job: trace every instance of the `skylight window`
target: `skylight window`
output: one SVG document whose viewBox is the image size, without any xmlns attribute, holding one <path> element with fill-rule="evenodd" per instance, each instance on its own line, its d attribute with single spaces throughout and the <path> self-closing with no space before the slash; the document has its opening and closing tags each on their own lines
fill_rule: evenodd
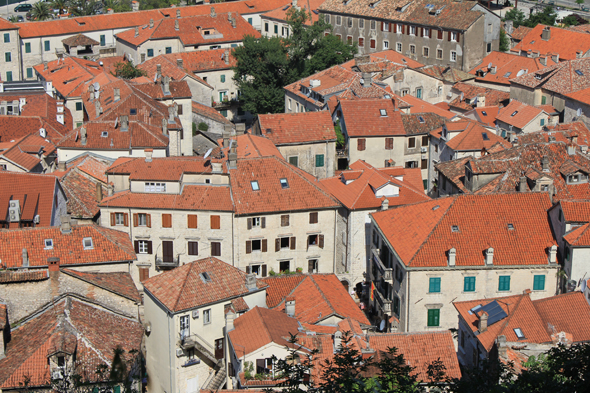
<svg viewBox="0 0 590 393">
<path fill-rule="evenodd" d="M 88 249 L 93 249 L 93 242 L 91 237 L 87 237 L 83 239 L 83 245 L 85 250 Z"/>
<path fill-rule="evenodd" d="M 487 133 L 486 132 L 482 132 L 482 137 L 484 141 L 488 141 L 490 140 Z"/>
<path fill-rule="evenodd" d="M 511 117 L 515 116 L 518 112 L 519 111 L 514 111 L 511 115 Z"/>
<path fill-rule="evenodd" d="M 384 109 L 380 109 L 380 115 L 383 116 L 387 116 L 387 111 Z"/>
<path fill-rule="evenodd" d="M 510 223 L 507 225 L 507 226 L 509 230 L 514 230 L 514 225 Z"/>
<path fill-rule="evenodd" d="M 519 340 L 525 338 L 525 336 L 521 329 L 519 328 L 515 328 L 514 331 L 516 335 Z"/>
<path fill-rule="evenodd" d="M 101 137 L 106 138 L 108 137 L 108 131 L 102 131 L 101 133 Z"/>
<path fill-rule="evenodd" d="M 580 76 L 584 76 L 583 72 L 580 70 L 575 70 L 575 73 Z"/>
<path fill-rule="evenodd" d="M 418 119 L 420 123 L 425 123 L 425 121 L 423 117 L 422 116 L 418 116 Z"/>
<path fill-rule="evenodd" d="M 507 72 L 504 76 L 506 78 L 508 78 L 511 74 L 511 72 Z"/>
<path fill-rule="evenodd" d="M 433 211 L 437 210 L 440 206 L 439 205 L 435 205 L 432 209 Z"/>
<path fill-rule="evenodd" d="M 201 274 L 200 272 L 200 277 L 204 283 L 212 282 L 211 281 L 211 279 L 207 272 L 202 272 Z"/>
<path fill-rule="evenodd" d="M 455 225 L 454 224 L 451 228 L 452 232 L 457 233 L 455 232 L 459 232 L 459 226 Z"/>
<path fill-rule="evenodd" d="M 53 249 L 53 239 L 45 239 L 44 241 L 45 245 L 45 249 Z"/>
<path fill-rule="evenodd" d="M 280 181 L 281 187 L 284 189 L 289 188 L 289 186 L 288 182 L 286 178 L 281 178 Z"/>
<path fill-rule="evenodd" d="M 257 191 L 261 188 L 259 188 L 259 184 L 258 181 L 251 181 L 251 186 L 253 191 Z"/>
<path fill-rule="evenodd" d="M 136 115 L 137 113 L 137 109 L 135 108 L 131 108 L 130 111 L 130 115 Z"/>
<path fill-rule="evenodd" d="M 487 115 L 486 111 L 482 111 L 482 113 L 484 116 L 488 116 Z"/>
</svg>

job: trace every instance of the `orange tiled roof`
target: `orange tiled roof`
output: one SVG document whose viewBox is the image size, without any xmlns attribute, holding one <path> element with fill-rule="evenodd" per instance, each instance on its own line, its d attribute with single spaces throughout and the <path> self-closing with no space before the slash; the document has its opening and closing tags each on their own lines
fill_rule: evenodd
<svg viewBox="0 0 590 393">
<path fill-rule="evenodd" d="M 589 224 L 587 223 L 583 225 L 572 230 L 563 237 L 566 242 L 572 246 L 586 246 L 590 245 L 590 231 L 588 231 Z"/>
<path fill-rule="evenodd" d="M 52 142 L 47 139 L 42 138 L 37 134 L 29 134 L 12 143 L 12 142 L 0 144 L 0 157 L 5 159 L 20 167 L 26 171 L 31 171 L 36 167 L 40 165 L 43 158 L 47 158 L 51 155 L 55 155 L 56 147 Z M 42 151 L 42 158 L 39 158 L 38 153 Z"/>
<path fill-rule="evenodd" d="M 3 186 L 0 189 L 0 219 L 7 220 L 10 200 L 19 200 L 21 214 L 20 215 L 21 220 L 32 222 L 36 215 L 40 215 L 39 227 L 48 227 L 54 224 L 52 221 L 54 210 L 54 194 L 58 194 L 61 190 L 56 177 L 51 175 L 46 175 L 0 171 L 0 182 Z"/>
<path fill-rule="evenodd" d="M 432 65 L 428 65 L 418 69 L 417 71 L 426 75 L 431 76 L 435 78 L 445 82 L 454 83 L 466 81 L 470 80 L 475 78 L 467 72 L 448 66 Z"/>
<path fill-rule="evenodd" d="M 460 92 L 459 96 L 449 103 L 450 107 L 466 111 L 473 109 L 476 99 L 480 95 L 485 95 L 485 106 L 501 106 L 510 99 L 510 93 L 498 90 L 478 86 L 462 82 L 458 82 L 452 88 Z M 465 102 L 469 99 L 469 103 Z"/>
<path fill-rule="evenodd" d="M 336 136 L 331 116 L 329 112 L 325 111 L 312 112 L 259 115 L 258 119 L 261 133 L 269 139 L 277 146 L 295 144 L 332 141 L 336 142 Z"/>
<path fill-rule="evenodd" d="M 155 21 L 153 27 L 148 25 L 125 31 L 116 35 L 117 39 L 126 42 L 131 45 L 138 46 L 148 41 L 168 39 L 180 39 L 182 46 L 190 46 L 205 45 L 235 42 L 241 42 L 246 35 L 250 35 L 258 38 L 262 35 L 242 17 L 238 13 L 232 12 L 230 17 L 235 19 L 235 27 L 232 26 L 229 13 L 217 13 L 215 17 L 208 15 L 201 15 L 187 16 L 179 18 L 166 18 Z M 212 33 L 202 31 L 202 30 L 214 29 Z M 178 23 L 178 29 L 175 27 Z"/>
<path fill-rule="evenodd" d="M 509 86 L 510 84 L 510 79 L 515 78 L 519 72 L 535 72 L 548 66 L 552 66 L 556 64 L 550 57 L 536 58 L 521 56 L 517 54 L 495 51 L 493 51 L 485 57 L 480 64 L 469 71 L 469 73 L 477 76 L 475 80 L 483 82 L 492 83 Z M 543 60 L 545 64 L 540 63 Z"/>
<path fill-rule="evenodd" d="M 331 316 L 337 316 L 343 319 L 349 317 L 364 325 L 371 325 L 365 315 L 359 308 L 338 279 L 335 274 L 313 274 L 307 275 L 268 277 L 262 280 L 269 285 L 267 291 L 267 307 L 283 311 L 285 307 L 285 299 L 293 297 L 295 301 L 295 318 L 302 322 L 317 324 Z"/>
<path fill-rule="evenodd" d="M 505 335 L 508 342 L 551 343 L 553 334 L 563 332 L 571 334 L 574 342 L 590 341 L 590 306 L 581 292 L 572 292 L 533 301 L 530 298 L 530 290 L 524 294 L 498 298 L 474 300 L 454 303 L 459 315 L 475 333 L 478 329 L 479 314 L 468 311 L 479 305 L 483 306 L 495 300 L 506 313 L 507 317 L 489 326 L 486 331 L 478 334 L 477 338 L 488 352 L 492 347 L 496 338 L 500 335 Z M 519 340 L 514 330 L 519 327 L 525 335 L 524 339 Z"/>
<path fill-rule="evenodd" d="M 424 66 L 424 65 L 391 49 L 376 52 L 357 57 L 342 64 L 341 66 L 352 71 L 355 68 L 362 72 L 372 72 L 374 77 L 381 79 L 388 77 L 390 72 L 394 72 L 400 69 L 399 67 L 406 68 L 419 68 Z"/>
<path fill-rule="evenodd" d="M 544 68 L 538 71 L 531 73 L 512 79 L 511 83 L 517 85 L 522 85 L 533 89 L 540 88 L 551 92 L 555 92 L 569 96 L 573 94 L 572 98 L 577 99 L 583 98 L 582 90 L 590 88 L 590 58 L 582 58 L 573 60 L 561 62 L 556 65 Z M 590 35 L 584 34 L 589 37 L 590 39 Z M 577 93 L 582 97 L 578 97 Z"/>
<path fill-rule="evenodd" d="M 397 348 L 399 354 L 403 354 L 406 364 L 414 368 L 413 372 L 420 381 L 428 381 L 428 366 L 434 361 L 439 360 L 445 365 L 445 375 L 451 378 L 461 378 L 461 373 L 451 332 L 447 331 L 441 331 L 439 332 L 425 332 L 384 334 L 368 335 L 368 340 L 372 349 L 384 352 L 393 347 Z"/>
<path fill-rule="evenodd" d="M 11 340 L 6 346 L 5 358 L 0 361 L 0 387 L 7 390 L 18 389 L 27 378 L 29 387 L 50 387 L 51 379 L 48 356 L 58 351 L 75 354 L 75 372 L 82 376 L 89 370 L 95 370 L 98 365 L 112 362 L 114 353 L 113 349 L 119 347 L 125 351 L 124 360 L 130 361 L 128 353 L 132 350 L 140 350 L 144 327 L 139 322 L 108 311 L 98 306 L 68 297 L 51 304 L 38 315 L 26 321 L 11 331 Z M 92 380 L 94 376 L 92 372 L 88 377 Z M 102 321 L 98 325 L 95 321 Z"/>
<path fill-rule="evenodd" d="M 526 52 L 533 51 L 538 52 L 542 55 L 550 54 L 559 54 L 560 60 L 572 60 L 577 58 L 577 52 L 586 53 L 590 47 L 590 36 L 587 34 L 573 31 L 566 29 L 539 24 L 524 36 L 516 46 L 511 49 L 512 52 Z M 550 29 L 550 38 L 547 40 L 542 39 L 542 33 L 545 28 Z"/>
<path fill-rule="evenodd" d="M 276 156 L 279 159 L 284 160 L 280 152 L 270 139 L 262 136 L 253 135 L 248 132 L 248 133 L 235 136 L 229 139 L 233 140 L 237 145 L 236 153 L 238 158 L 245 158 Z M 225 148 L 223 147 L 223 138 L 217 141 L 219 148 L 213 151 L 212 156 L 217 156 L 218 152 L 223 152 L 227 158 L 229 151 L 229 147 Z"/>
<path fill-rule="evenodd" d="M 43 267 L 48 265 L 47 258 L 59 258 L 59 266 L 74 265 L 80 265 L 96 263 L 116 263 L 120 262 L 127 263 L 136 259 L 136 255 L 132 244 L 127 233 L 110 229 L 92 224 L 93 225 L 72 225 L 71 233 L 62 233 L 59 227 L 39 228 L 28 228 L 0 231 L 0 258 L 4 267 L 9 268 L 23 268 L 22 250 L 26 248 L 30 267 Z M 84 249 L 83 238 L 92 238 L 93 248 L 89 249 Z M 45 239 L 53 239 L 53 248 L 46 247 Z"/>
<path fill-rule="evenodd" d="M 212 169 L 210 161 L 197 156 L 189 157 L 177 156 L 179 157 L 162 157 L 152 158 L 152 161 L 148 161 L 144 158 L 133 158 L 119 159 L 106 169 L 106 175 L 120 175 L 125 174 L 130 176 L 129 180 L 177 181 L 181 180 L 183 174 L 194 174 L 211 173 Z"/>
<path fill-rule="evenodd" d="M 319 7 L 325 0 L 308 0 L 310 1 L 303 2 L 299 4 L 299 7 L 307 11 L 307 15 L 312 17 L 308 18 L 305 24 L 309 26 L 319 20 L 319 14 L 317 11 Z M 291 4 L 287 4 L 271 11 L 264 13 L 263 16 L 265 18 L 286 22 L 288 13 L 290 12 L 292 8 Z"/>
<path fill-rule="evenodd" d="M 172 312 L 174 313 L 224 301 L 252 293 L 246 286 L 246 273 L 214 257 L 209 257 L 192 262 L 172 270 L 153 277 L 143 282 L 144 289 Z M 262 291 L 267 285 L 262 281 L 257 279 L 257 288 Z M 207 283 L 201 273 L 206 273 L 210 279 Z"/>
<path fill-rule="evenodd" d="M 365 99 L 363 100 L 344 100 L 340 101 L 342 116 L 346 124 L 347 134 L 351 137 L 390 136 L 406 134 L 402 120 L 402 116 L 401 112 L 395 110 L 393 101 L 390 99 Z M 381 114 L 381 110 L 385 111 L 384 115 Z"/>
<path fill-rule="evenodd" d="M 4 284 L 11 283 L 30 282 L 41 281 L 45 280 L 49 278 L 48 271 L 47 269 L 37 269 L 33 270 L 5 270 L 0 273 L 0 283 Z M 1 305 L 4 306 L 4 314 L 6 311 L 6 305 Z M 0 326 L 4 326 L 1 324 L 0 322 Z"/>
<path fill-rule="evenodd" d="M 584 200 L 561 200 L 559 203 L 563 212 L 563 216 L 566 222 L 590 222 L 590 201 Z"/>
<path fill-rule="evenodd" d="M 237 215 L 272 212 L 309 210 L 314 209 L 335 209 L 339 206 L 339 202 L 315 184 L 315 178 L 275 156 L 265 157 L 237 159 L 237 169 L 230 169 L 230 178 L 232 197 Z M 259 190 L 253 191 L 251 181 L 258 181 Z M 284 188 L 281 184 L 280 179 L 287 179 L 288 187 Z"/>
<path fill-rule="evenodd" d="M 19 27 L 14 24 L 3 18 L 0 18 L 0 30 L 8 30 L 19 29 L 17 28 Z"/>
<path fill-rule="evenodd" d="M 491 247 L 494 249 L 493 265 L 548 265 L 548 248 L 556 244 L 547 217 L 547 211 L 551 206 L 551 201 L 547 193 L 516 193 L 511 194 L 477 195 L 461 195 L 389 209 L 372 214 L 373 219 L 406 266 L 413 267 L 443 267 L 448 265 L 447 253 L 452 248 L 456 248 L 456 266 L 484 266 L 484 251 Z M 527 210 L 515 209 L 514 206 L 527 206 Z M 512 224 L 514 229 L 509 229 L 508 224 Z"/>
<path fill-rule="evenodd" d="M 497 116 L 500 108 L 497 106 L 487 106 L 483 107 L 477 107 L 473 109 L 477 114 L 478 121 L 483 124 L 489 126 L 494 126 L 496 121 Z"/>
<path fill-rule="evenodd" d="M 519 26 L 518 28 L 514 29 L 514 30 L 511 35 L 511 38 L 516 41 L 521 41 L 532 29 L 532 28 L 524 26 Z"/>
<path fill-rule="evenodd" d="M 61 269 L 61 272 L 90 283 L 106 290 L 122 296 L 141 304 L 141 298 L 130 274 L 125 272 L 96 273 L 86 272 L 81 272 L 70 269 Z"/>
<path fill-rule="evenodd" d="M 211 107 L 201 104 L 195 101 L 192 101 L 192 113 L 195 114 L 206 117 L 212 120 L 222 124 L 232 124 L 230 121 L 215 109 Z"/>
<path fill-rule="evenodd" d="M 288 342 L 291 334 L 296 335 L 299 331 L 299 324 L 297 320 L 280 311 L 264 308 L 256 307 L 235 319 L 234 324 L 234 330 L 229 332 L 229 337 L 236 354 L 239 358 L 245 356 L 270 343 L 274 343 L 283 347 L 288 346 L 294 348 L 298 348 Z"/>
<path fill-rule="evenodd" d="M 480 151 L 483 149 L 487 150 L 497 143 L 498 143 L 507 148 L 513 147 L 510 143 L 498 136 L 493 132 L 483 127 L 479 123 L 468 120 L 461 120 L 456 122 L 450 123 L 456 126 L 462 125 L 465 128 L 459 134 L 451 138 L 446 144 L 447 146 L 455 151 Z M 436 130 L 437 135 L 440 135 L 440 131 Z"/>
<path fill-rule="evenodd" d="M 456 116 L 456 114 L 451 112 L 447 109 L 444 109 L 437 105 L 434 105 L 411 95 L 405 95 L 404 97 L 400 97 L 396 95 L 393 95 L 394 99 L 402 100 L 411 106 L 410 113 L 433 113 L 447 119 L 451 119 L 451 118 Z"/>
<path fill-rule="evenodd" d="M 34 66 L 35 70 L 43 80 L 52 82 L 52 86 L 65 98 L 76 97 L 80 97 L 84 91 L 84 83 L 101 73 L 106 71 L 104 66 L 102 66 L 97 62 L 81 58 L 65 56 L 66 57 L 53 61 L 47 63 L 47 70 L 44 63 Z M 121 57 L 118 61 L 122 61 Z"/>
<path fill-rule="evenodd" d="M 397 169 L 398 173 L 390 175 L 386 173 L 385 169 L 393 170 L 393 168 L 378 169 L 360 160 L 350 165 L 353 171 L 344 171 L 338 176 L 320 180 L 321 186 L 329 192 L 350 210 L 363 209 L 379 209 L 385 197 L 378 198 L 374 195 L 377 189 L 387 184 L 391 184 L 398 187 L 400 193 L 396 196 L 387 198 L 390 207 L 423 201 L 431 199 L 423 192 L 422 176 L 420 171 L 415 172 L 399 167 Z M 409 181 L 414 175 L 419 178 L 414 181 Z"/>
<path fill-rule="evenodd" d="M 499 110 L 497 120 L 521 129 L 525 127 L 538 116 L 543 113 L 547 114 L 543 109 L 525 104 L 517 100 L 513 99 L 507 106 Z M 540 124 L 538 128 L 541 128 Z"/>
</svg>

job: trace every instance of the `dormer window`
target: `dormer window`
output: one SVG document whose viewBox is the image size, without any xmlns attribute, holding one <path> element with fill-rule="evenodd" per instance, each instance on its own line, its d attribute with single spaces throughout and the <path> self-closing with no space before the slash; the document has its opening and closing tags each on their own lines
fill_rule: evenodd
<svg viewBox="0 0 590 393">
<path fill-rule="evenodd" d="M 510 223 L 507 225 L 508 230 L 514 230 L 514 225 Z"/>
<path fill-rule="evenodd" d="M 53 249 L 53 239 L 45 239 L 45 241 L 44 239 L 45 249 Z"/>
<path fill-rule="evenodd" d="M 422 116 L 418 116 L 418 119 L 420 123 L 425 123 L 425 121 L 423 117 Z"/>
<path fill-rule="evenodd" d="M 251 181 L 251 186 L 253 191 L 257 191 L 260 190 L 258 181 L 254 180 L 256 181 Z"/>
<path fill-rule="evenodd" d="M 451 228 L 452 232 L 455 233 L 459 232 L 459 226 L 455 225 L 454 224 Z"/>
<path fill-rule="evenodd" d="M 87 237 L 83 239 L 83 245 L 85 250 L 89 249 L 93 249 L 93 241 L 91 237 Z"/>
<path fill-rule="evenodd" d="M 108 131 L 102 131 L 101 133 L 101 137 L 106 138 L 108 137 Z"/>
<path fill-rule="evenodd" d="M 131 108 L 130 111 L 130 115 L 137 115 L 137 109 L 135 108 Z"/>
<path fill-rule="evenodd" d="M 211 279 L 207 272 L 203 272 L 199 274 L 201 278 L 204 283 L 208 283 L 211 282 Z"/>
<path fill-rule="evenodd" d="M 387 116 L 387 111 L 384 109 L 380 109 L 380 115 L 383 117 Z"/>
<path fill-rule="evenodd" d="M 568 177 L 568 182 L 571 183 L 575 183 L 579 182 L 579 175 L 571 175 L 569 176 Z"/>
<path fill-rule="evenodd" d="M 146 182 L 144 187 L 144 191 L 147 192 L 166 192 L 166 184 L 164 183 L 154 183 Z"/>
</svg>

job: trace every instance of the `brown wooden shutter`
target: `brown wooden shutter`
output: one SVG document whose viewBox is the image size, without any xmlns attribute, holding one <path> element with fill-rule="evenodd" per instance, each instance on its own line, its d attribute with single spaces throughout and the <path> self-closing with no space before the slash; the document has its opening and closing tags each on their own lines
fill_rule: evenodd
<svg viewBox="0 0 590 393">
<path fill-rule="evenodd" d="M 314 224 L 318 223 L 318 213 L 316 212 L 312 212 L 314 213 L 310 213 L 310 224 Z"/>
<path fill-rule="evenodd" d="M 187 224 L 188 228 L 190 228 L 194 229 L 198 227 L 198 220 L 197 215 L 187 215 Z"/>
<path fill-rule="evenodd" d="M 315 261 L 313 260 L 309 260 L 308 263 L 308 273 L 313 273 L 313 271 L 315 267 Z"/>
<path fill-rule="evenodd" d="M 266 219 L 267 218 L 263 217 L 261 219 L 261 228 L 265 228 L 266 226 Z"/>
<path fill-rule="evenodd" d="M 143 268 L 139 268 L 139 272 L 140 282 L 142 282 L 148 279 L 149 277 L 149 268 L 147 268 L 141 267 Z"/>
<path fill-rule="evenodd" d="M 251 266 L 247 266 L 246 268 L 246 272 L 247 274 L 251 274 Z"/>
<path fill-rule="evenodd" d="M 252 218 L 247 218 L 247 229 L 250 230 L 252 229 Z"/>
<path fill-rule="evenodd" d="M 261 242 L 261 251 L 263 252 L 267 252 L 267 239 L 262 239 Z"/>
<path fill-rule="evenodd" d="M 139 214 L 135 213 L 133 215 L 133 226 L 136 227 L 138 226 L 138 215 Z"/>
<path fill-rule="evenodd" d="M 406 26 L 405 25 L 401 25 L 402 29 L 401 27 L 401 33 L 404 34 L 405 34 L 405 30 Z"/>
<path fill-rule="evenodd" d="M 139 253 L 139 241 L 135 240 L 134 243 L 134 249 L 136 254 Z"/>
<path fill-rule="evenodd" d="M 210 219 L 211 223 L 211 229 L 220 229 L 220 216 L 216 215 L 212 215 Z"/>
<path fill-rule="evenodd" d="M 430 28 L 429 31 L 429 38 L 432 38 L 432 28 Z"/>
<path fill-rule="evenodd" d="M 389 25 L 389 32 L 392 32 L 392 27 L 393 23 L 390 22 Z"/>
<path fill-rule="evenodd" d="M 115 222 L 115 213 L 110 213 L 111 225 L 111 226 L 115 226 L 116 225 Z"/>
<path fill-rule="evenodd" d="M 419 31 L 418 36 L 421 37 L 423 36 L 423 27 L 419 27 Z"/>
<path fill-rule="evenodd" d="M 147 241 L 147 253 L 151 255 L 152 253 L 152 241 Z"/>
<path fill-rule="evenodd" d="M 322 234 L 318 235 L 318 244 L 320 248 L 324 248 L 324 235 L 320 235 Z"/>
<path fill-rule="evenodd" d="M 438 30 L 438 39 L 441 39 L 442 41 L 443 37 L 443 32 L 442 30 Z"/>
<path fill-rule="evenodd" d="M 128 218 L 128 213 L 124 213 L 124 225 L 127 226 L 129 225 Z"/>
<path fill-rule="evenodd" d="M 295 238 L 294 236 L 290 238 L 290 248 L 291 250 L 295 250 L 296 248 L 296 236 Z"/>
<path fill-rule="evenodd" d="M 381 31 L 384 31 L 384 22 L 381 22 Z"/>
<path fill-rule="evenodd" d="M 171 214 L 162 214 L 162 227 L 167 228 L 171 228 L 172 226 L 172 221 Z"/>
<path fill-rule="evenodd" d="M 246 254 L 250 254 L 252 251 L 252 242 L 250 241 L 246 241 Z"/>
<path fill-rule="evenodd" d="M 147 227 L 151 227 L 151 214 L 146 214 L 146 225 Z"/>
<path fill-rule="evenodd" d="M 457 41 L 459 44 L 460 41 L 461 33 L 458 32 L 457 35 Z"/>
<path fill-rule="evenodd" d="M 280 238 L 276 238 L 275 243 L 275 252 L 279 252 L 280 250 L 281 242 Z"/>
<path fill-rule="evenodd" d="M 262 270 L 261 276 L 264 277 L 268 276 L 267 275 L 267 266 L 266 264 L 262 264 L 261 266 Z"/>
<path fill-rule="evenodd" d="M 449 30 L 448 35 L 448 41 L 451 41 L 451 36 L 452 34 Z"/>
</svg>

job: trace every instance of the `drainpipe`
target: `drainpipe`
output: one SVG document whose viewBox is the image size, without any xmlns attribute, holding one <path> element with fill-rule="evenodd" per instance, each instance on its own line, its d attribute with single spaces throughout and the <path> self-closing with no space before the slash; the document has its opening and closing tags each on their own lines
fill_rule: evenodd
<svg viewBox="0 0 590 393">
<path fill-rule="evenodd" d="M 336 272 L 336 257 L 337 231 L 337 215 L 338 213 L 336 208 L 334 211 L 334 224 L 335 222 L 334 231 L 334 241 L 333 264 L 333 272 Z"/>
<path fill-rule="evenodd" d="M 408 332 L 409 330 L 409 306 L 410 302 L 409 285 L 410 277 L 409 270 L 406 275 L 406 302 L 406 330 L 404 331 Z"/>
</svg>

